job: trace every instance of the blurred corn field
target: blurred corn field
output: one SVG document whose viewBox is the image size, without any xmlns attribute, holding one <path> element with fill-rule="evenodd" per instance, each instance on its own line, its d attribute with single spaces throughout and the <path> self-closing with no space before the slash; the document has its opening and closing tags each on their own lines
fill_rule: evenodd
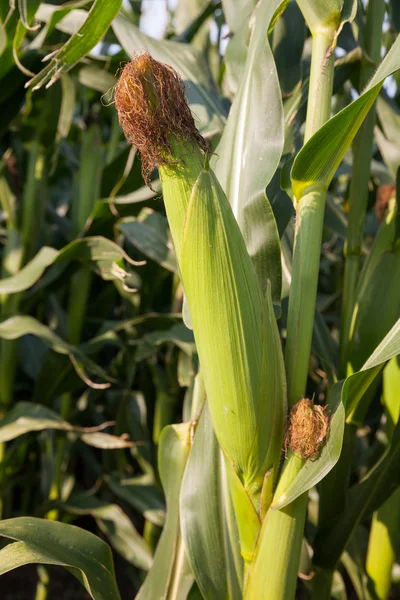
<svg viewBox="0 0 400 600">
<path fill-rule="evenodd" d="M 400 597 L 400 41 L 399 0 L 177 0 L 173 2 L 145 0 L 0 1 L 0 234 L 1 238 L 0 333 L 0 581 L 3 599 L 184 600 L 393 600 Z"/>
</svg>

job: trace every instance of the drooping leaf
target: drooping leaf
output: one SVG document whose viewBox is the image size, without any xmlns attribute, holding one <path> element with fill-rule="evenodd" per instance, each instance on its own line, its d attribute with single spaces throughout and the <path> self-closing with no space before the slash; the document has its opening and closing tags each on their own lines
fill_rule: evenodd
<svg viewBox="0 0 400 600">
<path fill-rule="evenodd" d="M 264 294 L 269 279 L 271 283 L 273 301 L 279 305 L 281 293 L 281 266 L 279 237 L 273 213 L 265 193 L 266 187 L 270 181 L 278 165 L 283 147 L 284 138 L 283 115 L 279 82 L 272 52 L 265 33 L 280 0 L 263 0 L 254 11 L 253 20 L 253 27 L 244 74 L 238 91 L 233 102 L 225 129 L 212 161 L 218 179 L 227 196 L 245 239 L 248 251 L 253 260 Z"/>
<path fill-rule="evenodd" d="M 120 246 L 108 239 L 100 236 L 77 239 L 67 245 L 59 251 L 47 246 L 43 246 L 32 260 L 13 276 L 0 280 L 0 294 L 12 294 L 27 290 L 39 280 L 47 267 L 68 261 L 76 260 L 93 267 L 105 280 L 119 279 L 124 282 L 130 275 L 118 262 L 125 260 L 132 265 L 142 264 L 132 260 Z"/>
<path fill-rule="evenodd" d="M 4 442 L 12 440 L 20 436 L 33 431 L 41 431 L 47 429 L 61 430 L 67 432 L 74 432 L 87 444 L 98 448 L 107 449 L 118 449 L 131 447 L 132 443 L 128 439 L 108 434 L 101 432 L 104 427 L 88 427 L 84 428 L 71 425 L 52 410 L 44 406 L 27 402 L 17 402 L 0 422 L 0 441 Z"/>
<path fill-rule="evenodd" d="M 152 523 L 161 527 L 165 524 L 165 505 L 161 495 L 154 483 L 154 479 L 150 476 L 146 474 L 145 475 L 121 480 L 118 477 L 106 476 L 105 479 L 111 490 L 120 498 L 131 505 L 137 511 L 147 520 Z"/>
<path fill-rule="evenodd" d="M 101 531 L 108 537 L 111 544 L 124 559 L 141 569 L 148 571 L 152 563 L 152 554 L 146 542 L 133 525 L 127 514 L 117 504 L 112 504 L 102 501 L 95 497 L 84 494 L 73 494 L 62 506 L 64 510 L 77 515 L 90 515 L 94 517 Z"/>
<path fill-rule="evenodd" d="M 107 544 L 92 534 L 80 528 L 55 521 L 30 517 L 20 517 L 1 521 L 0 526 L 0 535 L 17 542 L 8 545 L 0 551 L 0 575 L 18 567 L 31 563 L 59 565 L 69 568 L 80 581 L 93 600 L 121 600 L 116 583 L 111 551 Z"/>
<path fill-rule="evenodd" d="M 100 389 L 104 389 L 110 386 L 110 378 L 101 367 L 96 364 L 83 353 L 78 347 L 70 345 L 57 335 L 49 328 L 32 317 L 28 316 L 14 316 L 0 323 L 0 338 L 7 340 L 14 340 L 29 334 L 34 335 L 41 339 L 47 346 L 57 353 L 67 355 L 70 359 L 78 375 L 89 385 L 94 388 Z M 105 383 L 96 383 L 90 380 L 86 374 L 84 369 L 102 379 Z"/>
<path fill-rule="evenodd" d="M 142 210 L 138 217 L 129 217 L 119 221 L 117 227 L 133 245 L 135 245 L 141 252 L 167 269 L 173 272 L 177 272 L 177 267 L 175 255 L 172 243 L 169 237 L 169 232 L 167 219 L 161 214 L 146 208 Z"/>
</svg>

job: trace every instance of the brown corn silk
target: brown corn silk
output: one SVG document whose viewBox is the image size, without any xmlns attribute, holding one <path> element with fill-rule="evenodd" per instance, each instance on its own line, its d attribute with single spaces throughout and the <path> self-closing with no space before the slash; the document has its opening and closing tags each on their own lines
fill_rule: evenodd
<svg viewBox="0 0 400 600">
<path fill-rule="evenodd" d="M 305 398 L 295 404 L 290 411 L 289 420 L 284 443 L 284 447 L 285 453 L 289 449 L 304 459 L 312 459 L 316 457 L 326 437 L 329 424 L 329 418 L 326 414 L 325 407 L 313 404 L 312 400 Z"/>
<path fill-rule="evenodd" d="M 155 167 L 174 164 L 181 158 L 173 154 L 171 142 L 176 138 L 198 145 L 204 152 L 208 151 L 207 145 L 204 139 L 198 131 L 186 100 L 184 84 L 177 72 L 172 67 L 154 60 L 146 51 L 136 57 L 121 70 L 114 92 L 115 104 L 120 124 L 128 141 L 137 147 L 140 153 L 142 162 L 142 172 L 145 182 L 150 186 L 150 175 Z"/>
</svg>

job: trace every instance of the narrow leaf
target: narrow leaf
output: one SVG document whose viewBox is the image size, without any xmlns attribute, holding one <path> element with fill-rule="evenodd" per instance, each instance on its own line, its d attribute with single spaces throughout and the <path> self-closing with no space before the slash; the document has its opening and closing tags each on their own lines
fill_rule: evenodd
<svg viewBox="0 0 400 600">
<path fill-rule="evenodd" d="M 363 93 L 360 97 L 332 118 L 311 137 L 296 157 L 291 174 L 293 190 L 298 201 L 312 185 L 319 185 L 327 189 L 333 176 L 368 112 L 377 97 L 385 79 L 400 68 L 400 37 L 398 37 Z"/>
<path fill-rule="evenodd" d="M 15 439 L 20 436 L 33 431 L 41 431 L 47 429 L 59 430 L 77 433 L 86 444 L 99 448 L 106 449 L 117 449 L 131 447 L 133 443 L 123 437 L 119 437 L 101 432 L 104 426 L 90 428 L 89 426 L 85 428 L 74 426 L 64 420 L 56 413 L 50 409 L 44 406 L 27 402 L 18 402 L 7 414 L 0 422 L 0 442 L 5 442 Z"/>
<path fill-rule="evenodd" d="M 281 265 L 279 237 L 273 213 L 265 193 L 266 188 L 278 165 L 283 148 L 284 134 L 283 113 L 279 83 L 273 56 L 266 34 L 275 10 L 279 4 L 279 0 L 263 0 L 257 7 L 252 17 L 253 29 L 243 78 L 231 108 L 229 116 L 223 135 L 212 160 L 216 175 L 227 196 L 244 237 L 248 251 L 252 259 L 264 294 L 267 286 L 267 281 L 271 280 L 273 301 L 279 305 L 281 293 Z"/>
<path fill-rule="evenodd" d="M 50 86 L 61 77 L 61 75 L 69 70 L 82 58 L 87 55 L 90 51 L 102 38 L 108 29 L 113 19 L 120 10 L 122 2 L 121 0 L 95 0 L 88 14 L 87 18 L 77 33 L 72 36 L 61 49 L 56 51 L 46 58 L 51 60 L 48 65 L 27 83 L 26 86 L 33 86 L 33 90 L 40 89 L 43 85 Z"/>
</svg>

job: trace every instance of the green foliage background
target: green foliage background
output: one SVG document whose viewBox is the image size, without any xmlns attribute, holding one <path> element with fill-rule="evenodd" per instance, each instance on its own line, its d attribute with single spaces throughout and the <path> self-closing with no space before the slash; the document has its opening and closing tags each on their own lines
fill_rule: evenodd
<svg viewBox="0 0 400 600">
<path fill-rule="evenodd" d="M 0 439 L 1 447 L 0 486 L 3 548 L 0 552 L 0 572 L 28 563 L 66 565 L 94 598 L 118 598 L 111 548 L 122 598 L 134 597 L 153 563 L 157 566 L 138 597 L 154 599 L 168 577 L 177 542 L 179 489 L 184 476 L 184 493 L 193 501 L 182 441 L 198 408 L 197 358 L 192 332 L 183 323 L 184 299 L 156 172 L 150 190 L 142 181 L 140 158 L 123 138 L 111 100 L 116 71 L 137 52 L 147 49 L 155 59 L 171 64 L 182 75 L 198 128 L 216 152 L 211 161 L 223 188 L 237 199 L 231 204 L 248 245 L 258 247 L 252 256 L 262 282 L 268 276 L 281 335 L 285 339 L 294 227 L 290 171 L 303 139 L 310 66 L 311 38 L 296 2 L 289 2 L 283 15 L 270 25 L 268 48 L 264 23 L 272 21 L 264 2 L 253 20 L 254 1 L 181 0 L 170 13 L 163 40 L 150 38 L 140 29 L 141 1 L 78 0 L 65 3 L 21 0 L 0 5 L 0 196 L 1 208 Z M 398 346 L 365 366 L 367 360 L 400 316 L 398 222 L 395 187 L 400 160 L 400 94 L 398 71 L 378 96 L 370 173 L 362 173 L 368 197 L 362 245 L 363 265 L 357 288 L 358 309 L 348 356 L 353 371 L 366 370 L 336 384 L 331 405 L 336 409 L 341 399 L 359 430 L 354 442 L 351 481 L 355 485 L 384 452 L 392 437 L 382 408 L 382 365 L 399 351 Z M 295 191 L 313 180 L 328 186 L 312 353 L 307 384 L 307 396 L 325 403 L 327 388 L 344 376 L 339 358 L 340 316 L 353 155 L 339 135 L 344 126 L 331 121 L 318 139 L 297 157 L 291 174 Z M 332 591 L 333 598 L 368 597 L 365 554 L 371 515 L 398 485 L 398 427 L 389 450 L 391 478 L 385 469 L 386 496 L 360 508 L 357 492 L 349 499 L 352 513 L 351 540 L 342 554 L 349 527 L 342 522 L 341 539 L 322 543 L 317 535 L 314 542 L 342 555 Z M 345 22 L 337 41 L 333 104 L 334 115 L 351 103 L 365 85 L 366 44 L 365 15 L 361 4 L 354 23 Z M 382 47 L 385 53 L 392 46 L 400 27 L 397 0 L 387 3 Z M 182 559 L 177 598 L 201 597 L 186 559 Z M 61 576 L 50 568 L 29 579 L 29 597 L 45 598 L 49 578 Z M 307 540 L 313 544 L 316 528 L 317 496 L 314 488 L 309 505 Z M 320 481 L 311 463 L 307 481 L 288 491 L 287 502 Z M 215 438 L 207 441 L 206 412 L 197 431 L 210 445 L 209 470 L 217 469 Z M 350 125 L 361 112 L 360 105 L 375 98 L 366 94 L 347 112 Z M 48 521 L 59 521 L 57 553 L 47 531 Z M 225 557 L 214 578 L 235 568 L 235 557 Z M 100 586 L 96 567 L 84 555 L 91 552 L 105 567 Z M 327 140 L 336 145 L 335 156 L 315 153 Z M 356 391 L 365 380 L 374 382 L 360 404 Z M 226 587 L 233 586 L 226 597 L 238 598 L 240 583 L 234 576 Z M 300 572 L 309 574 L 310 560 L 305 543 Z M 308 597 L 307 579 L 298 583 L 299 598 Z M 394 358 L 383 377 L 398 378 Z M 280 87 L 267 74 L 275 61 Z M 341 443 L 336 435 L 328 451 L 339 454 Z M 162 552 L 153 557 L 163 526 Z M 246 154 L 249 167 L 240 172 L 242 156 Z M 175 430 L 161 431 L 170 423 L 181 423 Z M 203 508 L 200 491 L 194 510 Z M 182 527 L 196 527 L 187 516 Z M 78 525 L 79 530 L 64 529 L 66 523 Z M 221 542 L 213 529 L 215 548 Z M 266 274 L 265 257 L 272 261 Z M 390 210 L 383 218 L 390 197 Z"/>
</svg>

